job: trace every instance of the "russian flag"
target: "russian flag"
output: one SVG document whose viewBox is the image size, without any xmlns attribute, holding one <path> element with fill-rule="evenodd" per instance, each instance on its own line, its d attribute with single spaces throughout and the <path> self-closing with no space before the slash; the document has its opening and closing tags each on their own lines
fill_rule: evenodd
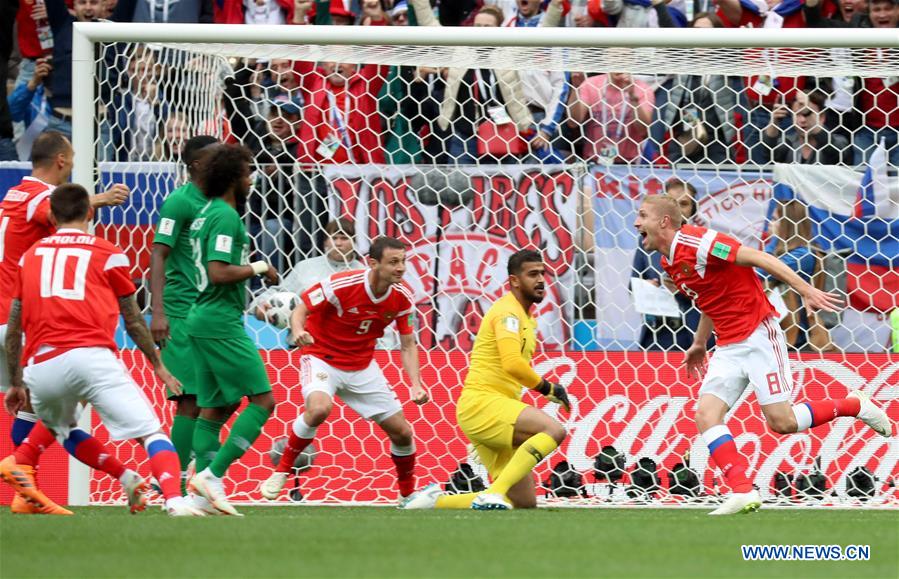
<svg viewBox="0 0 899 579">
<path fill-rule="evenodd" d="M 891 187 L 888 173 L 887 154 L 883 140 L 881 140 L 870 159 L 858 190 L 854 216 L 860 219 L 878 218 L 888 220 L 893 220 L 899 218 L 899 199 L 891 195 L 891 189 L 894 194 L 898 190 L 896 186 Z M 893 177 L 894 185 L 897 177 Z"/>
<path fill-rule="evenodd" d="M 813 224 L 813 242 L 824 250 L 832 250 L 847 256 L 847 288 L 850 306 L 855 310 L 888 313 L 899 306 L 899 178 L 888 173 L 885 150 L 878 147 L 863 175 L 846 167 L 790 164 L 776 165 L 774 172 L 775 188 L 769 215 L 773 212 L 775 200 L 802 199 L 809 208 L 809 216 Z"/>
</svg>

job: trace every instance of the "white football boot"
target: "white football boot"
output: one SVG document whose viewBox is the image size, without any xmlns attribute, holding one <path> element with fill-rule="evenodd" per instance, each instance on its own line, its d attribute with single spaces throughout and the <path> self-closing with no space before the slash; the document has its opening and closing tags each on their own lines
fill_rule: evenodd
<svg viewBox="0 0 899 579">
<path fill-rule="evenodd" d="M 205 498 L 196 494 L 190 494 L 185 498 L 191 507 L 206 516 L 224 516 L 225 514 L 217 509 Z"/>
<path fill-rule="evenodd" d="M 431 483 L 407 497 L 401 498 L 397 508 L 406 510 L 427 509 L 434 509 L 436 504 L 437 500 L 443 493 L 438 483 Z"/>
<path fill-rule="evenodd" d="M 491 510 L 511 510 L 512 506 L 505 497 L 499 494 L 489 493 L 481 493 L 473 500 L 471 507 L 474 510 L 480 510 L 484 511 Z"/>
<path fill-rule="evenodd" d="M 287 482 L 289 474 L 284 472 L 275 471 L 264 481 L 260 485 L 259 490 L 263 497 L 269 500 L 276 500 Z"/>
<path fill-rule="evenodd" d="M 757 490 L 753 489 L 752 491 L 744 493 L 732 493 L 723 504 L 708 514 L 713 516 L 722 515 L 745 514 L 757 511 L 762 507 L 762 500 L 760 494 Z"/>
<path fill-rule="evenodd" d="M 120 482 L 128 500 L 129 511 L 133 514 L 146 510 L 147 500 L 146 494 L 150 489 L 148 483 L 136 472 L 129 469 L 124 472 L 120 479 Z"/>
<path fill-rule="evenodd" d="M 206 515 L 203 512 L 193 507 L 190 501 L 187 497 L 179 496 L 165 501 L 165 505 L 164 507 L 167 514 L 172 517 L 183 517 L 196 516 L 201 517 Z"/>
<path fill-rule="evenodd" d="M 881 436 L 888 437 L 892 437 L 892 426 L 889 418 L 885 411 L 872 402 L 868 393 L 856 390 L 849 393 L 846 397 L 857 398 L 860 402 L 860 411 L 857 417 Z"/>
<path fill-rule="evenodd" d="M 224 489 L 222 479 L 217 477 L 207 468 L 194 476 L 189 483 L 189 489 L 194 493 L 208 500 L 216 509 L 224 514 L 235 516 L 242 516 L 228 501 Z"/>
</svg>

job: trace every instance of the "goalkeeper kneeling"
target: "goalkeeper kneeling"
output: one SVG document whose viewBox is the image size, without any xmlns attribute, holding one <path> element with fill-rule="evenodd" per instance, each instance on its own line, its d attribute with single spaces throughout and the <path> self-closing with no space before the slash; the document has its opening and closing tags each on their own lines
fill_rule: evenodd
<svg viewBox="0 0 899 579">
<path fill-rule="evenodd" d="M 446 509 L 506 510 L 512 508 L 532 508 L 536 506 L 535 482 L 530 473 L 534 467 L 560 445 L 566 435 L 564 427 L 544 412 L 521 401 L 521 384 L 534 390 L 570 411 L 570 406 L 565 388 L 540 377 L 529 365 L 536 347 L 536 321 L 530 314 L 531 308 L 545 297 L 545 267 L 540 253 L 532 250 L 520 250 L 510 257 L 507 267 L 511 290 L 492 305 L 482 320 L 471 355 L 469 371 L 457 407 L 457 422 L 474 447 L 480 460 L 487 469 L 494 483 L 484 492 L 445 496 L 437 483 L 428 485 L 402 502 L 400 507 L 407 509 L 441 508 Z"/>
</svg>

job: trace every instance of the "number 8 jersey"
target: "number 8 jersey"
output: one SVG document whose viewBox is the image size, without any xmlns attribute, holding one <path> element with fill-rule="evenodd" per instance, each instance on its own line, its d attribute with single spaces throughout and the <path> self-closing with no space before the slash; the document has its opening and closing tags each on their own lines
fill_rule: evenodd
<svg viewBox="0 0 899 579">
<path fill-rule="evenodd" d="M 22 301 L 22 328 L 27 340 L 22 360 L 26 364 L 40 351 L 43 355 L 48 347 L 53 349 L 46 354 L 56 355 L 75 348 L 92 347 L 105 347 L 116 350 L 114 335 L 119 316 L 118 298 L 132 294 L 137 290 L 131 280 L 129 259 L 119 248 L 107 241 L 76 229 L 62 229 L 32 246 L 21 258 L 17 283 L 12 298 Z"/>
</svg>

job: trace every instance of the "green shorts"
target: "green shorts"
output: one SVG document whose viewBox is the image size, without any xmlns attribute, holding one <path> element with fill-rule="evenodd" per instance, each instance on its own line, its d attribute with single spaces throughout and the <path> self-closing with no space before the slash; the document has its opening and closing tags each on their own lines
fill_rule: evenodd
<svg viewBox="0 0 899 579">
<path fill-rule="evenodd" d="M 244 397 L 266 393 L 272 390 L 264 364 L 253 341 L 247 336 L 231 338 L 201 338 L 190 336 L 198 404 L 202 408 L 217 408 L 239 403 Z"/>
<path fill-rule="evenodd" d="M 170 333 L 170 338 L 166 341 L 165 346 L 161 351 L 162 361 L 166 367 L 182 384 L 183 395 L 197 396 L 194 358 L 187 330 L 186 318 L 169 317 Z M 173 400 L 179 398 L 167 390 L 167 398 Z"/>
</svg>

